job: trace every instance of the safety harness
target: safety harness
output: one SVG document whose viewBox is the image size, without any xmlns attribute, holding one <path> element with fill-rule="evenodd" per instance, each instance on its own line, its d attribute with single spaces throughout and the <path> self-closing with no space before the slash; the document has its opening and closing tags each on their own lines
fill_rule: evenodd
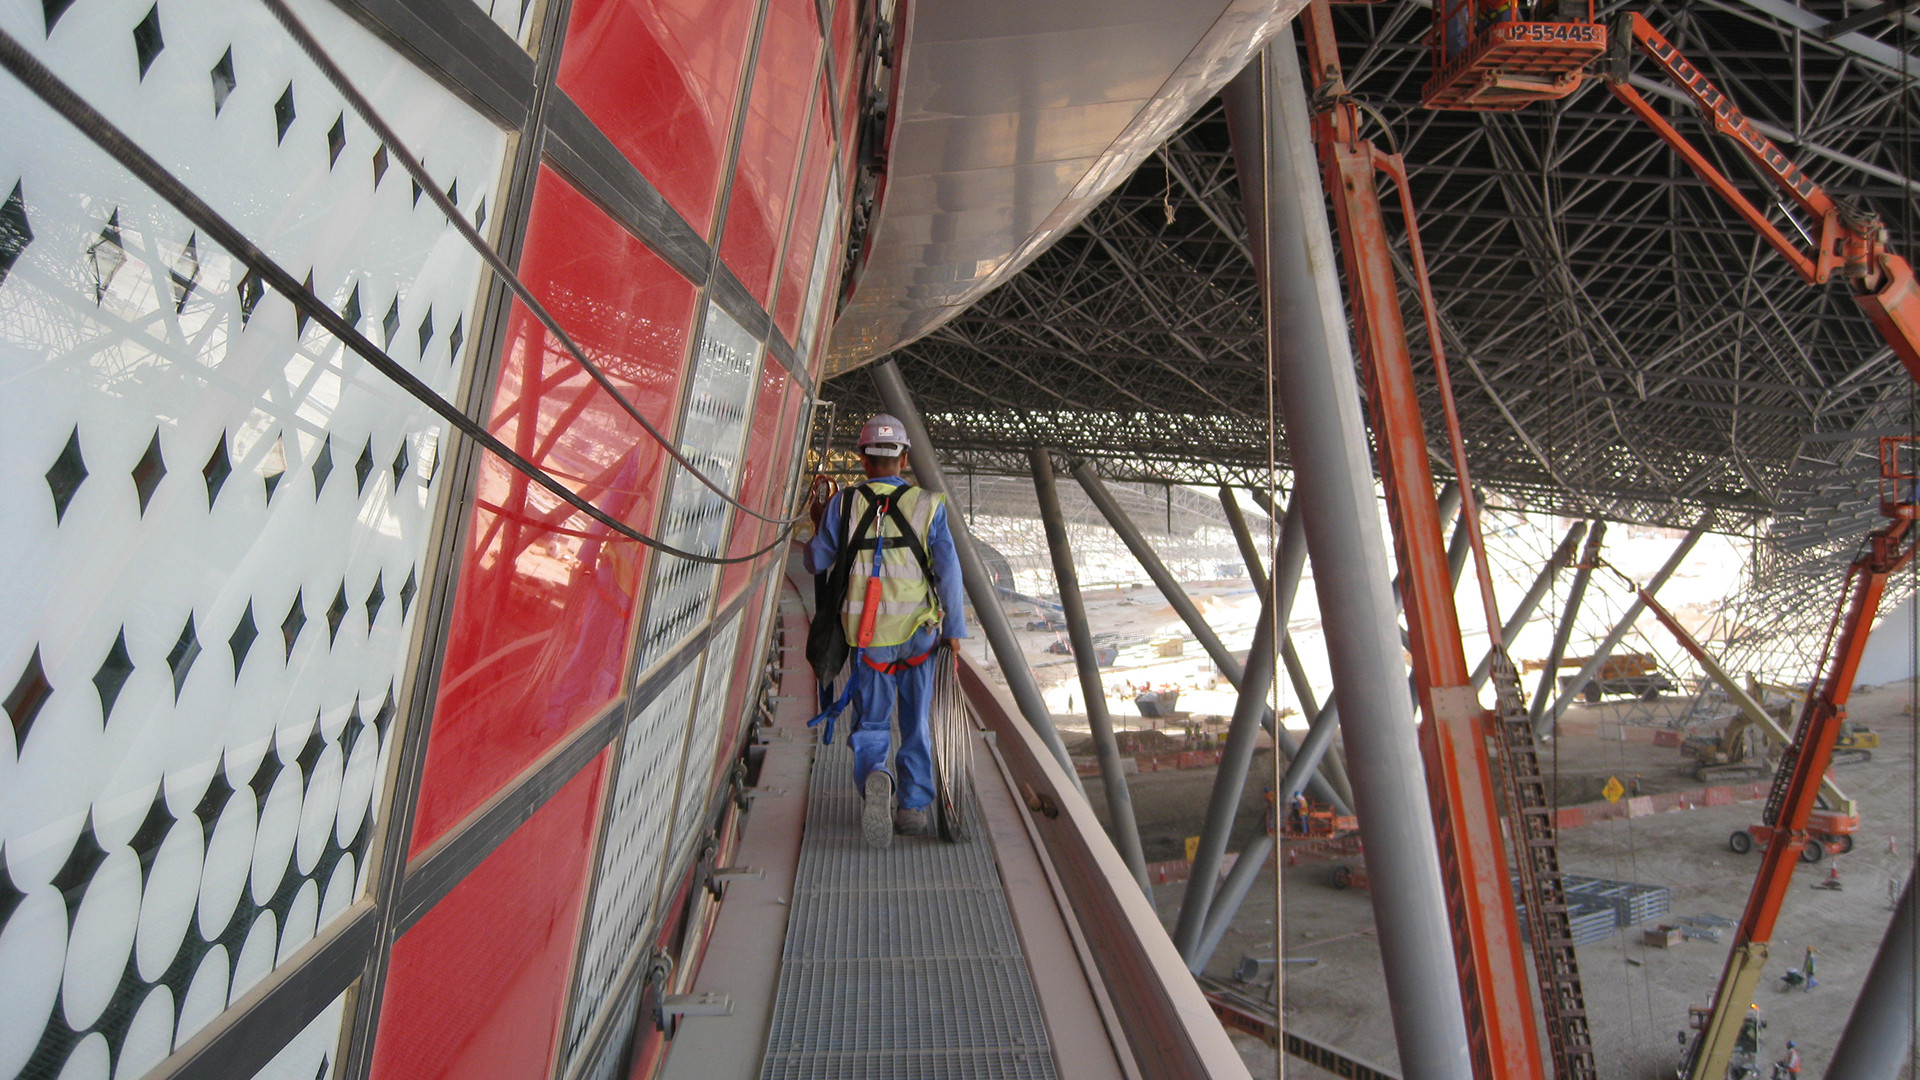
<svg viewBox="0 0 1920 1080">
<path fill-rule="evenodd" d="M 899 496 L 911 486 L 904 483 L 878 494 L 867 484 L 856 485 L 841 502 L 841 549 L 831 570 L 843 587 L 856 555 L 865 549 L 873 552 L 856 640 L 852 642 L 854 658 L 845 686 L 837 700 L 831 700 L 831 684 L 820 685 L 821 712 L 808 722 L 809 728 L 824 724 L 822 744 L 832 744 L 835 722 L 854 698 L 864 668 L 883 674 L 896 674 L 924 664 L 937 649 L 937 645 L 916 656 L 893 661 L 875 661 L 866 655 L 880 604 L 879 599 L 883 581 L 882 569 L 886 538 L 878 523 L 882 519 L 893 521 L 928 582 L 928 594 L 936 621 L 939 617 L 939 580 L 924 544 L 899 506 Z M 857 492 L 867 500 L 857 527 L 850 529 L 852 514 L 851 492 Z M 815 620 L 828 617 L 827 611 L 815 611 Z M 871 529 L 872 537 L 854 540 Z M 836 611 L 831 616 L 837 621 L 841 614 Z"/>
</svg>

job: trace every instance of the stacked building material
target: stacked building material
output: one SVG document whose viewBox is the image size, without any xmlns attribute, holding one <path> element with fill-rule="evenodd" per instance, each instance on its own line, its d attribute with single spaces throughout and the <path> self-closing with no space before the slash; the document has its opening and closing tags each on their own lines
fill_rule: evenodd
<svg viewBox="0 0 1920 1080">
<path fill-rule="evenodd" d="M 1668 914 L 1671 905 L 1670 891 L 1664 887 L 1571 875 L 1566 875 L 1563 882 L 1570 904 L 1580 903 L 1609 906 L 1615 911 L 1618 926 L 1625 927 L 1638 925 Z"/>
</svg>

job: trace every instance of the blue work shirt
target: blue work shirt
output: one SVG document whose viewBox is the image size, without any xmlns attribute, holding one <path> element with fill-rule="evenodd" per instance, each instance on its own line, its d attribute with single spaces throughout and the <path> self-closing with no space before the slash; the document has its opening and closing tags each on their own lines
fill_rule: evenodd
<svg viewBox="0 0 1920 1080">
<path fill-rule="evenodd" d="M 947 501 L 942 499 L 936 509 L 930 523 L 928 536 L 922 538 L 934 571 L 938 578 L 938 593 L 944 614 L 941 635 L 948 638 L 964 638 L 969 636 L 964 611 L 964 593 L 961 570 L 947 519 Z M 841 549 L 842 502 L 852 494 L 852 488 L 844 488 L 831 499 L 822 517 L 819 529 L 806 548 L 806 566 L 810 573 L 819 574 L 830 568 Z M 876 488 L 906 485 L 906 481 L 897 477 L 884 477 L 868 480 L 868 484 Z"/>
</svg>

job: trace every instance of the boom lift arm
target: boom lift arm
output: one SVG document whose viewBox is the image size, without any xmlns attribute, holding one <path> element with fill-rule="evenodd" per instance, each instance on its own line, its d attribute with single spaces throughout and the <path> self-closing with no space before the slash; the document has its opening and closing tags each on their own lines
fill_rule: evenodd
<svg viewBox="0 0 1920 1080">
<path fill-rule="evenodd" d="M 1325 188 L 1333 204 L 1382 480 L 1402 573 L 1410 649 L 1424 722 L 1419 729 L 1451 918 L 1472 1065 L 1477 1080 L 1543 1080 L 1547 1073 L 1536 1023 L 1543 1018 L 1556 1080 L 1592 1080 L 1597 1075 L 1557 854 L 1554 823 L 1530 722 L 1501 635 L 1468 467 L 1404 164 L 1398 154 L 1384 153 L 1361 135 L 1361 114 L 1343 80 L 1327 0 L 1314 0 L 1304 14 L 1307 65 L 1317 113 L 1312 124 Z M 1394 180 L 1407 225 L 1408 247 L 1441 395 L 1453 468 L 1461 490 L 1494 658 L 1497 709 L 1482 708 L 1467 667 L 1398 287 L 1376 181 L 1382 173 Z M 1530 981 L 1508 868 L 1518 873 L 1518 898 L 1528 913 L 1540 1009 L 1527 1001 Z M 1489 756 L 1489 742 L 1498 747 L 1498 771 Z M 1504 816 L 1495 789 L 1504 787 Z"/>
<path fill-rule="evenodd" d="M 1768 946 L 1797 862 L 1808 838 L 1807 827 L 1844 720 L 1846 704 L 1888 579 L 1914 557 L 1914 472 L 1902 465 L 1901 452 L 1915 443 L 1904 436 L 1881 439 L 1881 512 L 1890 521 L 1874 532 L 1848 569 L 1847 587 L 1829 629 L 1822 669 L 1813 681 L 1818 690 L 1807 697 L 1792 742 L 1784 752 L 1762 818 L 1771 835 L 1710 1010 L 1683 1066 L 1687 1080 L 1720 1080 L 1725 1076 L 1744 1017 L 1768 957 Z"/>
<path fill-rule="evenodd" d="M 1811 285 L 1824 285 L 1837 270 L 1849 282 L 1855 299 L 1912 376 L 1920 381 L 1920 290 L 1909 262 L 1887 248 L 1887 229 L 1877 216 L 1836 200 L 1797 167 L 1749 118 L 1642 15 L 1629 11 L 1619 16 L 1609 43 L 1607 82 L 1610 91 L 1664 140 Z M 1628 82 L 1632 47 L 1640 50 L 1700 107 L 1710 128 L 1727 137 L 1760 174 L 1813 220 L 1814 249 L 1808 252 L 1783 232 Z"/>
</svg>

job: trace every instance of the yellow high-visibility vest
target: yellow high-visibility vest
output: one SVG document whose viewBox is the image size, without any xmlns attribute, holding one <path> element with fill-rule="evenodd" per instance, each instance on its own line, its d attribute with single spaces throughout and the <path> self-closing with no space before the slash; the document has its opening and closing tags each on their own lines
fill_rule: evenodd
<svg viewBox="0 0 1920 1080">
<path fill-rule="evenodd" d="M 847 532 L 842 544 L 858 545 L 853 552 L 841 614 L 843 629 L 850 644 L 857 644 L 869 581 L 873 574 L 872 545 L 865 543 L 881 536 L 880 601 L 869 646 L 892 646 L 906 643 L 923 626 L 940 624 L 939 600 L 915 552 L 891 515 L 877 513 L 865 531 L 857 527 L 865 509 L 861 503 L 848 501 Z M 934 514 L 945 498 L 915 486 L 865 487 L 879 499 L 892 499 L 924 552 Z M 855 501 L 860 487 L 846 490 L 842 498 Z"/>
</svg>

